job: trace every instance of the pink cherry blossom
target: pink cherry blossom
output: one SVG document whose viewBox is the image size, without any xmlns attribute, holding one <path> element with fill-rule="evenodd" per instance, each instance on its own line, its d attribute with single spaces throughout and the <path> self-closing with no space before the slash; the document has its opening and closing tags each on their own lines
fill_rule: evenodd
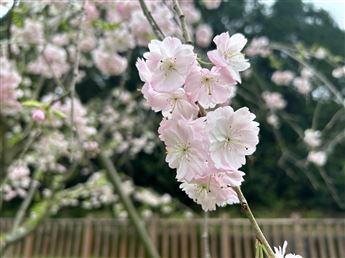
<svg viewBox="0 0 345 258">
<path fill-rule="evenodd" d="M 88 21 L 92 21 L 96 19 L 100 16 L 100 13 L 95 4 L 89 1 L 88 0 L 85 4 L 84 11 L 85 9 L 86 20 Z"/>
<path fill-rule="evenodd" d="M 65 49 L 56 45 L 50 44 L 44 47 L 42 55 L 37 58 L 37 59 L 33 61 L 28 64 L 28 71 L 34 74 L 38 74 L 42 75 L 47 78 L 51 78 L 55 77 L 60 78 L 67 72 L 69 71 L 70 67 L 67 61 L 67 54 Z"/>
<path fill-rule="evenodd" d="M 199 110 L 196 104 L 190 100 L 190 99 L 186 94 L 184 89 L 180 88 L 172 92 L 161 93 L 154 90 L 148 82 L 143 87 L 142 92 L 149 105 L 150 105 L 155 112 L 162 111 L 162 116 L 170 118 L 186 118 L 184 119 L 195 118 L 197 115 Z"/>
<path fill-rule="evenodd" d="M 45 114 L 43 110 L 39 109 L 35 110 L 32 113 L 32 119 L 37 122 L 41 122 L 45 120 Z"/>
<path fill-rule="evenodd" d="M 345 77 L 345 66 L 343 66 L 341 67 L 336 68 L 332 71 L 332 75 L 333 77 L 338 79 L 342 77 Z"/>
<path fill-rule="evenodd" d="M 263 98 L 268 108 L 272 110 L 279 110 L 284 109 L 286 105 L 286 101 L 284 100 L 282 95 L 280 93 L 274 92 L 264 91 L 262 94 L 262 98 Z"/>
<path fill-rule="evenodd" d="M 315 164 L 316 165 L 321 167 L 325 165 L 327 161 L 327 154 L 323 151 L 312 151 L 308 153 L 307 159 L 308 161 Z"/>
<path fill-rule="evenodd" d="M 14 68 L 10 62 L 6 57 L 0 57 L 0 68 L 1 66 L 0 73 L 0 114 L 12 114 L 20 109 L 20 104 L 17 100 L 17 96 L 16 92 L 17 88 L 21 82 L 22 78 Z"/>
<path fill-rule="evenodd" d="M 189 181 L 196 177 L 200 177 L 205 172 L 205 168 L 207 165 L 207 142 L 205 137 L 202 133 L 202 128 L 204 123 L 202 119 L 199 119 L 189 123 L 188 121 L 171 119 L 172 120 L 162 120 L 159 130 L 161 140 L 165 143 L 167 152 L 166 160 L 171 168 L 177 168 L 177 173 L 176 178 L 180 181 L 184 180 Z"/>
<path fill-rule="evenodd" d="M 249 112 L 248 108 L 244 107 L 234 111 L 231 107 L 227 106 L 225 107 L 221 107 L 207 114 L 207 131 L 210 142 L 210 156 L 214 163 L 216 168 L 223 169 L 237 169 L 246 163 L 245 156 L 250 155 L 254 152 L 259 141 L 258 137 L 259 129 L 259 123 L 252 121 L 255 119 L 255 115 Z"/>
<path fill-rule="evenodd" d="M 151 84 L 154 89 L 159 92 L 170 92 L 180 88 L 184 84 L 192 65 L 196 62 L 196 57 L 193 51 L 193 46 L 182 44 L 179 39 L 172 37 L 167 37 L 162 41 L 152 40 L 149 46 L 150 52 L 145 53 L 144 56 L 147 60 L 147 65 L 152 74 Z"/>
<path fill-rule="evenodd" d="M 152 78 L 152 74 L 148 67 L 146 62 L 142 59 L 138 59 L 136 66 L 139 72 L 139 75 L 142 81 L 146 82 L 142 89 L 142 92 L 149 105 L 150 105 L 155 112 L 162 111 L 163 116 L 171 118 L 183 118 L 187 119 L 196 117 L 198 111 L 198 107 L 186 93 L 184 89 L 180 88 L 173 92 L 158 92 L 154 90 L 149 82 Z"/>
<path fill-rule="evenodd" d="M 303 139 L 305 143 L 311 147 L 317 147 L 321 145 L 321 141 L 320 136 L 321 138 L 321 132 L 317 130 L 310 129 L 306 129 L 304 133 L 304 139 Z"/>
<path fill-rule="evenodd" d="M 267 57 L 271 52 L 270 48 L 269 47 L 269 41 L 267 37 L 259 37 L 252 39 L 252 40 L 250 44 L 246 49 L 245 51 L 248 56 L 254 56 L 259 55 L 262 57 Z"/>
<path fill-rule="evenodd" d="M 299 93 L 303 94 L 304 95 L 309 93 L 312 89 L 312 87 L 308 79 L 300 77 L 298 77 L 294 79 L 293 84 L 295 86 Z"/>
<path fill-rule="evenodd" d="M 314 73 L 311 69 L 307 68 L 303 68 L 301 71 L 301 73 L 302 77 L 306 79 L 310 79 L 314 74 Z"/>
<path fill-rule="evenodd" d="M 37 21 L 30 19 L 25 19 L 24 27 L 23 28 L 19 28 L 14 26 L 12 28 L 13 38 L 17 39 L 17 41 L 22 42 L 28 44 L 40 44 L 44 42 L 44 32 L 43 23 L 39 21 Z"/>
<path fill-rule="evenodd" d="M 240 52 L 244 47 L 248 40 L 241 34 L 237 33 L 230 37 L 228 32 L 225 32 L 216 36 L 213 40 L 217 46 L 217 49 L 207 52 L 208 56 L 212 63 L 221 68 L 221 72 L 230 80 L 241 82 L 241 80 L 239 72 L 244 71 L 250 67 L 250 65 L 247 59 L 245 59 L 244 54 Z"/>
<path fill-rule="evenodd" d="M 321 59 L 319 60 L 326 58 L 327 52 L 324 48 L 320 47 L 315 51 L 314 56 L 316 57 L 314 58 Z"/>
<path fill-rule="evenodd" d="M 200 11 L 196 8 L 195 8 L 194 4 L 191 4 L 191 2 L 185 1 L 180 1 L 181 5 L 181 8 L 185 16 L 186 20 L 188 23 L 189 24 L 194 24 L 200 21 L 201 17 L 201 15 Z"/>
<path fill-rule="evenodd" d="M 222 1 L 220 0 L 203 0 L 203 2 L 206 8 L 209 9 L 217 9 L 220 5 Z"/>
<path fill-rule="evenodd" d="M 196 42 L 197 46 L 205 48 L 208 47 L 211 41 L 213 33 L 212 29 L 209 25 L 205 24 L 202 24 L 197 27 L 195 32 Z"/>
<path fill-rule="evenodd" d="M 174 15 L 168 7 L 164 5 L 161 5 L 153 4 L 155 8 L 154 9 L 152 13 L 152 14 L 156 21 L 158 25 L 165 35 L 172 35 L 176 32 L 177 28 L 176 24 L 174 21 Z"/>
<path fill-rule="evenodd" d="M 109 54 L 108 52 L 98 48 L 92 52 L 92 57 L 98 69 L 104 74 L 108 76 L 115 75 L 119 75 L 123 73 L 126 70 L 127 66 L 127 59 L 121 56 L 116 53 Z"/>
<path fill-rule="evenodd" d="M 205 108 L 213 108 L 216 104 L 220 104 L 224 103 L 230 99 L 230 96 L 232 96 L 235 89 L 233 82 L 228 80 L 222 76 L 220 72 L 220 68 L 212 67 L 211 71 L 205 68 L 196 67 L 190 74 L 187 79 L 185 86 L 186 93 L 192 97 L 193 101 L 197 101 Z"/>
<path fill-rule="evenodd" d="M 287 85 L 293 80 L 294 76 L 293 72 L 289 71 L 277 71 L 272 74 L 272 78 L 271 78 L 274 83 L 278 85 L 282 85 L 286 86 Z"/>
<path fill-rule="evenodd" d="M 187 195 L 197 203 L 201 205 L 202 209 L 205 211 L 211 211 L 216 209 L 216 206 L 224 206 L 227 204 L 232 204 L 239 203 L 238 197 L 236 193 L 231 186 L 226 185 L 215 175 L 210 175 L 196 178 L 190 182 L 183 182 L 180 186 L 181 189 L 186 192 Z"/>
</svg>

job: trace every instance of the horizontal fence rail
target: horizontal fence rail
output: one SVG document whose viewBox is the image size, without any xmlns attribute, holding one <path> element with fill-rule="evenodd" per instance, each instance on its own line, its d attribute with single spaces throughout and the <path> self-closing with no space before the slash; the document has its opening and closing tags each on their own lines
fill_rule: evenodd
<svg viewBox="0 0 345 258">
<path fill-rule="evenodd" d="M 98 219 L 49 219 L 39 226 L 35 232 L 10 247 L 5 257 L 16 258 L 94 258 L 98 257 L 107 258 L 142 258 L 147 257 L 133 226 L 126 220 Z M 282 245 L 284 241 L 288 241 L 288 251 L 292 250 L 306 258 L 345 258 L 345 219 L 259 219 L 258 221 L 268 239 L 269 243 L 274 246 Z M 145 222 L 153 242 L 157 248 L 162 258 L 204 258 L 201 238 L 203 219 L 173 219 L 153 218 Z M 209 234 L 211 258 L 253 258 L 255 250 L 255 236 L 248 220 L 227 218 L 219 218 L 209 219 Z M 10 229 L 13 219 L 0 218 L 0 229 L 2 233 Z"/>
</svg>

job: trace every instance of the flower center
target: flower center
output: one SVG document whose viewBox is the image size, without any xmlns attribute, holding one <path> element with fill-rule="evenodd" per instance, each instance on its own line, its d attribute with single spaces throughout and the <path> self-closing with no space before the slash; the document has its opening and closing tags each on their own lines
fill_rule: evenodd
<svg viewBox="0 0 345 258">
<path fill-rule="evenodd" d="M 169 73 L 177 70 L 176 67 L 176 58 L 166 58 L 160 61 L 161 62 L 161 66 L 160 66 L 163 71 L 165 74 L 166 76 Z"/>
<path fill-rule="evenodd" d="M 243 56 L 244 55 L 240 52 L 225 51 L 224 53 L 223 51 L 223 55 L 225 59 L 229 62 L 235 57 L 239 56 Z"/>
<path fill-rule="evenodd" d="M 202 85 L 205 85 L 203 86 L 207 87 L 208 93 L 208 95 L 212 95 L 212 86 L 214 83 L 214 78 L 211 76 L 207 75 L 203 77 L 201 81 Z"/>
</svg>

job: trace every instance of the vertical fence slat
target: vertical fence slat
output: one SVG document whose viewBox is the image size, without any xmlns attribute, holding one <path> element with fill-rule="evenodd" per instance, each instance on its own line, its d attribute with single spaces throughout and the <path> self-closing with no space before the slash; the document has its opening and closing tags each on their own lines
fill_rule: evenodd
<svg viewBox="0 0 345 258">
<path fill-rule="evenodd" d="M 153 216 L 150 222 L 149 227 L 149 235 L 151 239 L 153 245 L 156 247 L 158 246 L 158 242 L 157 239 L 158 241 L 157 230 L 157 226 L 158 220 L 156 216 Z"/>
<path fill-rule="evenodd" d="M 42 240 L 43 232 L 42 234 L 43 229 L 42 225 L 40 225 L 37 230 L 36 232 L 37 232 L 36 234 L 34 247 L 33 251 L 33 255 L 36 256 L 40 254 L 40 250 L 42 249 Z"/>
<path fill-rule="evenodd" d="M 323 225 L 321 223 L 317 223 L 318 239 L 318 244 L 320 252 L 319 257 L 322 258 L 328 258 L 327 254 L 326 253 L 325 237 L 324 236 L 325 233 Z"/>
<path fill-rule="evenodd" d="M 49 234 L 52 226 L 50 222 L 51 221 L 45 221 L 42 226 L 43 228 L 42 233 L 43 231 L 42 242 L 42 255 L 44 256 L 48 256 L 49 250 L 49 241 L 51 240 L 50 237 L 50 233 L 48 236 L 48 231 L 49 229 Z"/>
<path fill-rule="evenodd" d="M 76 235 L 74 239 L 73 250 L 73 256 L 76 257 L 80 257 L 82 255 L 81 250 L 82 237 L 85 232 L 83 230 L 83 225 L 85 224 L 80 221 L 77 221 L 76 226 Z"/>
<path fill-rule="evenodd" d="M 307 226 L 307 230 L 308 234 L 307 234 L 309 250 L 310 251 L 309 253 L 310 257 L 317 257 L 315 241 L 316 239 L 315 229 L 315 225 L 311 223 Z"/>
<path fill-rule="evenodd" d="M 190 251 L 191 257 L 198 257 L 198 241 L 197 232 L 196 228 L 197 224 L 190 221 L 189 223 L 190 227 L 189 228 L 191 244 L 191 249 Z"/>
<path fill-rule="evenodd" d="M 136 255 L 137 241 L 139 241 L 139 239 L 134 238 L 135 232 L 134 228 L 129 228 L 129 235 L 131 236 L 129 241 L 128 244 L 129 242 L 128 258 L 135 257 L 139 257 Z"/>
<path fill-rule="evenodd" d="M 178 236 L 176 227 L 172 226 L 173 227 L 170 227 L 172 240 L 171 243 L 171 251 L 172 249 L 171 257 L 173 258 L 177 258 L 179 257 L 178 250 L 179 252 L 178 243 Z"/>
<path fill-rule="evenodd" d="M 32 233 L 28 235 L 25 240 L 24 251 L 24 257 L 27 258 L 31 258 L 33 253 L 34 234 Z"/>
<path fill-rule="evenodd" d="M 119 235 L 120 227 L 119 223 L 112 223 L 111 226 L 111 241 L 112 245 L 111 246 L 112 248 L 111 253 L 111 257 L 113 258 L 117 258 L 118 256 L 118 247 Z"/>
<path fill-rule="evenodd" d="M 49 241 L 49 250 L 50 248 L 49 252 L 50 256 L 51 256 L 55 257 L 54 256 L 56 252 L 57 237 L 58 233 L 58 227 L 59 227 L 58 223 L 51 223 L 52 235 L 51 241 Z"/>
<path fill-rule="evenodd" d="M 66 241 L 67 241 L 65 249 L 65 257 L 71 257 L 73 256 L 72 251 L 72 241 L 75 246 L 78 238 L 80 238 L 80 237 L 77 233 L 76 223 L 73 222 L 75 221 L 68 221 L 66 222 L 67 228 L 67 233 L 65 237 Z"/>
<path fill-rule="evenodd" d="M 335 230 L 333 230 L 334 226 L 333 224 L 329 224 L 327 225 L 326 226 L 326 230 L 327 244 L 329 252 L 329 257 L 338 257 L 336 256 L 335 243 Z"/>
<path fill-rule="evenodd" d="M 304 231 L 303 231 L 301 226 L 300 219 L 299 217 L 296 217 L 294 223 L 294 230 L 295 248 L 297 249 L 294 251 L 303 257 L 305 257 L 304 248 L 304 241 L 303 243 L 304 235 Z"/>
<path fill-rule="evenodd" d="M 337 223 L 336 227 L 337 243 L 338 248 L 339 252 L 339 257 L 345 257 L 345 243 L 344 239 L 345 235 L 345 226 L 344 221 L 339 222 L 341 223 Z"/>
<path fill-rule="evenodd" d="M 229 241 L 229 225 L 227 219 L 227 217 L 223 216 L 221 222 L 221 257 L 224 258 L 230 258 L 230 253 L 229 246 L 230 248 Z"/>
<path fill-rule="evenodd" d="M 100 252 L 102 240 L 102 235 L 101 224 L 99 223 L 94 223 L 93 227 L 94 231 L 94 247 L 92 251 L 93 255 L 93 257 L 100 257 Z"/>
<path fill-rule="evenodd" d="M 184 258 L 189 258 L 188 251 L 189 246 L 188 242 L 188 238 L 187 225 L 183 220 L 181 224 L 180 222 L 180 230 L 181 236 L 180 241 L 181 253 L 181 257 Z"/>
<path fill-rule="evenodd" d="M 242 257 L 242 251 L 240 237 L 239 233 L 241 229 L 240 230 L 240 225 L 236 223 L 234 223 L 232 229 L 234 237 L 234 243 L 235 257 Z"/>
<path fill-rule="evenodd" d="M 243 232 L 244 250 L 244 257 L 254 257 L 255 253 L 253 250 L 254 243 L 253 243 L 252 239 L 254 238 L 252 232 L 251 225 L 244 224 L 243 227 Z"/>
<path fill-rule="evenodd" d="M 62 257 L 63 255 L 64 249 L 65 251 L 65 247 L 64 245 L 66 241 L 65 242 L 66 230 L 66 225 L 65 220 L 61 221 L 61 223 L 58 223 L 59 227 L 58 228 L 58 233 L 57 253 L 56 251 L 57 257 Z"/>
<path fill-rule="evenodd" d="M 218 248 L 217 245 L 218 241 L 217 236 L 215 225 L 210 223 L 210 239 L 209 237 L 210 245 L 211 257 L 218 257 L 218 253 L 217 252 Z"/>
<path fill-rule="evenodd" d="M 122 258 L 126 258 L 127 256 L 127 246 L 128 230 L 128 226 L 123 223 L 121 228 L 121 232 L 119 236 L 120 238 L 120 246 L 119 250 L 120 252 L 119 257 Z"/>
<path fill-rule="evenodd" d="M 162 252 L 162 257 L 169 257 L 169 239 L 170 233 L 169 224 L 165 223 L 161 225 L 162 231 L 162 249 L 161 254 Z"/>
<path fill-rule="evenodd" d="M 83 225 L 85 229 L 83 242 L 82 247 L 83 245 L 83 252 L 82 257 L 85 258 L 89 258 L 91 254 L 92 243 L 93 235 L 93 231 L 92 222 L 90 218 L 89 218 L 85 220 L 84 225 Z"/>
<path fill-rule="evenodd" d="M 110 244 L 109 246 L 110 232 L 111 228 L 107 225 L 110 223 L 104 223 L 103 221 L 102 225 L 103 239 L 102 248 L 101 257 L 109 257 L 110 253 Z"/>
<path fill-rule="evenodd" d="M 279 230 L 278 229 L 279 225 L 278 225 L 274 223 L 274 224 L 271 225 L 273 242 L 273 246 L 278 246 L 282 245 L 281 241 L 279 237 L 279 232 L 278 232 Z"/>
</svg>

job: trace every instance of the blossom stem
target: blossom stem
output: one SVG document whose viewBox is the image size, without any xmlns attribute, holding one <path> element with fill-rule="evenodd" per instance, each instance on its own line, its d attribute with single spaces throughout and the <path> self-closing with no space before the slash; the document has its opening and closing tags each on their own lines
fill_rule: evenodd
<svg viewBox="0 0 345 258">
<path fill-rule="evenodd" d="M 181 8 L 178 2 L 178 0 L 173 0 L 173 7 L 179 17 L 180 20 L 183 37 L 185 40 L 187 44 L 192 44 L 192 40 L 188 31 L 187 25 L 186 22 L 184 13 L 183 13 Z"/>
<path fill-rule="evenodd" d="M 22 203 L 16 215 L 12 229 L 12 231 L 16 231 L 22 222 L 27 211 L 39 186 L 39 181 L 42 175 L 42 171 L 37 171 L 31 183 L 31 185 L 27 195 L 26 196 L 26 197 Z"/>
<path fill-rule="evenodd" d="M 78 78 L 79 73 L 80 55 L 81 50 L 80 49 L 80 42 L 82 30 L 82 26 L 85 18 L 85 13 L 84 9 L 85 9 L 86 0 L 83 0 L 81 9 L 81 13 L 79 19 L 78 30 L 76 38 L 76 51 L 74 63 L 73 68 L 73 76 L 69 88 L 71 96 L 71 110 L 70 121 L 72 130 L 71 139 L 71 147 L 72 145 L 71 154 L 71 160 L 72 162 L 74 158 L 73 151 L 74 141 L 74 137 L 77 131 L 75 126 L 74 119 L 74 113 L 75 109 L 74 105 L 75 91 L 76 85 Z"/>
<path fill-rule="evenodd" d="M 144 246 L 149 257 L 155 258 L 159 258 L 159 255 L 152 242 L 150 239 L 149 235 L 144 226 L 144 225 L 136 211 L 130 199 L 124 192 L 122 188 L 122 183 L 119 175 L 116 169 L 113 165 L 110 159 L 100 152 L 98 159 L 102 165 L 105 169 L 108 177 L 110 181 L 113 185 L 117 192 L 120 200 L 124 206 L 138 234 L 140 239 Z"/>
<path fill-rule="evenodd" d="M 165 36 L 162 31 L 153 17 L 146 4 L 144 0 L 139 0 L 140 5 L 143 12 L 149 23 L 150 24 L 153 31 L 159 40 L 163 40 L 163 39 Z"/>
<path fill-rule="evenodd" d="M 326 172 L 322 167 L 318 167 L 318 170 L 327 187 L 329 192 L 336 203 L 341 209 L 344 209 L 345 207 L 344 203 L 343 203 L 341 198 L 339 196 L 335 187 L 334 186 L 333 182 L 328 176 Z"/>
<path fill-rule="evenodd" d="M 236 192 L 240 201 L 241 207 L 241 209 L 244 214 L 249 220 L 255 231 L 256 237 L 261 243 L 265 248 L 266 254 L 267 254 L 269 258 L 274 258 L 275 256 L 274 252 L 273 251 L 260 228 L 243 194 L 239 186 L 233 188 Z"/>
<path fill-rule="evenodd" d="M 204 242 L 204 257 L 207 258 L 211 258 L 209 247 L 208 227 L 208 213 L 206 210 L 204 213 L 204 226 L 203 233 L 202 237 Z"/>
</svg>

